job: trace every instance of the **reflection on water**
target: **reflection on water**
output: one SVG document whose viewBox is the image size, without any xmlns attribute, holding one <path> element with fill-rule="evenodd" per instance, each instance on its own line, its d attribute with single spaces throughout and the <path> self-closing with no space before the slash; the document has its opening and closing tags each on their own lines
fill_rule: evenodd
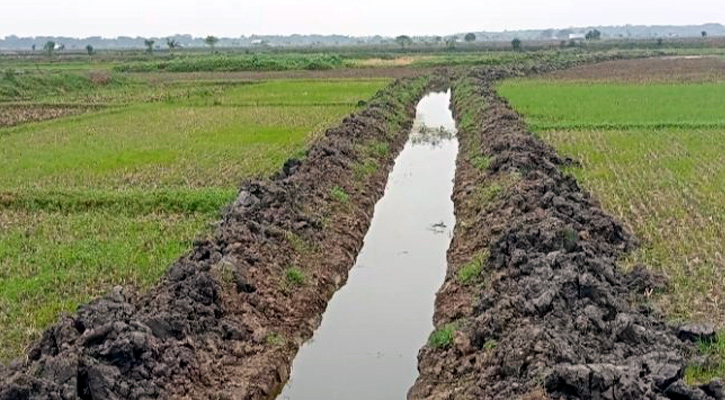
<svg viewBox="0 0 725 400">
<path fill-rule="evenodd" d="M 446 269 L 446 255 L 455 222 L 451 198 L 457 149 L 455 124 L 449 108 L 450 92 L 428 94 L 418 105 L 415 123 L 408 142 L 398 157 L 388 180 L 385 194 L 376 206 L 372 222 L 347 284 L 334 295 L 312 340 L 303 345 L 293 364 L 291 378 L 277 399 L 300 400 L 387 400 L 404 399 L 417 376 L 417 352 L 424 344 L 433 328 L 432 321 L 435 294 L 444 280 Z"/>
</svg>

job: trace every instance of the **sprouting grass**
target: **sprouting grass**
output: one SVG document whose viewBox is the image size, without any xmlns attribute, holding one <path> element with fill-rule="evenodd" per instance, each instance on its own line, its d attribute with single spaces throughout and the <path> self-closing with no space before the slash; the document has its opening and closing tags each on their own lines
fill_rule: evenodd
<svg viewBox="0 0 725 400">
<path fill-rule="evenodd" d="M 455 333 L 457 328 L 455 323 L 449 323 L 437 329 L 430 335 L 429 340 L 429 346 L 433 348 L 446 348 L 451 346 L 455 337 Z"/>
<path fill-rule="evenodd" d="M 367 99 L 387 82 L 379 81 L 290 81 L 231 86 L 214 96 L 231 104 L 210 103 L 196 91 L 173 97 L 173 101 L 134 104 L 81 116 L 0 129 L 0 343 L 7 344 L 0 352 L 2 362 L 17 354 L 63 311 L 68 311 L 119 284 L 132 284 L 144 289 L 155 283 L 172 262 L 189 249 L 194 238 L 208 234 L 222 207 L 235 198 L 239 184 L 246 178 L 267 176 L 278 169 L 287 158 L 301 154 L 311 141 L 356 108 L 357 100 Z M 283 278 L 294 286 L 305 283 L 303 271 L 290 270 Z M 291 237 L 293 244 L 303 250 L 304 243 Z M 189 89 L 207 90 L 201 85 L 189 84 Z M 74 99 L 82 97 L 83 90 L 68 96 Z M 238 106 L 248 102 L 260 105 Z"/>
<path fill-rule="evenodd" d="M 242 105 L 246 106 L 253 105 L 316 105 L 320 104 L 329 105 L 355 105 L 362 99 L 367 99 L 371 97 L 383 86 L 387 83 L 388 79 L 345 79 L 324 81 L 306 80 L 277 80 L 259 84 L 239 86 L 225 91 L 221 96 L 217 96 L 212 99 L 201 99 L 202 102 L 214 101 L 222 105 Z"/>
<path fill-rule="evenodd" d="M 485 156 L 481 155 L 477 155 L 472 158 L 471 159 L 472 164 L 477 168 L 481 170 L 485 170 L 488 169 L 491 160 L 490 157 Z"/>
<path fill-rule="evenodd" d="M 471 284 L 476 282 L 480 280 L 483 270 L 483 268 L 488 259 L 489 254 L 486 250 L 476 256 L 473 260 L 463 266 L 458 270 L 457 275 L 459 282 L 463 284 Z"/>
<path fill-rule="evenodd" d="M 506 81 L 499 86 L 500 93 L 509 99 L 514 107 L 526 116 L 531 128 L 537 131 L 560 129 L 618 129 L 671 127 L 694 128 L 725 128 L 725 114 L 721 113 L 725 106 L 725 83 L 665 84 L 583 83 L 524 79 Z"/>
<path fill-rule="evenodd" d="M 342 188 L 338 186 L 334 186 L 330 191 L 330 195 L 332 199 L 340 203 L 347 203 L 349 200 L 349 194 Z"/>
<path fill-rule="evenodd" d="M 489 339 L 484 343 L 483 348 L 486 351 L 490 351 L 495 350 L 498 346 L 498 342 L 494 339 Z"/>
<path fill-rule="evenodd" d="M 303 271 L 296 267 L 290 267 L 285 270 L 285 279 L 287 283 L 292 286 L 300 286 L 304 285 L 306 281 L 306 277 Z"/>
<path fill-rule="evenodd" d="M 89 211 L 70 214 L 32 210 L 13 211 L 0 209 L 0 328 L 0 361 L 12 357 L 46 326 L 55 321 L 59 312 L 69 310 L 119 283 L 133 284 L 143 288 L 153 284 L 173 261 L 190 248 L 192 239 L 208 231 L 207 225 L 218 213 L 195 213 L 191 214 L 155 213 L 131 216 L 102 211 Z"/>
<path fill-rule="evenodd" d="M 603 208 L 630 226 L 642 243 L 621 265 L 625 270 L 640 263 L 668 277 L 668 289 L 653 296 L 654 303 L 671 319 L 708 321 L 725 328 L 725 310 L 721 300 L 725 294 L 725 259 L 721 246 L 725 239 L 725 156 L 725 127 L 722 123 L 725 88 L 724 84 L 579 84 L 530 81 L 513 81 L 502 85 L 502 92 L 509 96 L 515 107 L 524 112 L 542 138 L 555 146 L 561 155 L 573 157 L 581 163 L 581 168 L 567 168 L 581 184 L 601 201 Z M 704 377 L 711 373 L 723 376 L 724 353 L 716 351 L 713 357 L 717 360 L 713 366 L 690 372 L 693 377 Z"/>
<path fill-rule="evenodd" d="M 723 379 L 725 376 L 725 331 L 721 331 L 715 342 L 702 342 L 698 343 L 698 349 L 701 355 L 706 357 L 706 365 L 690 366 L 685 370 L 685 379 L 688 384 L 709 383 L 712 379 L 717 378 Z"/>
<path fill-rule="evenodd" d="M 554 144 L 562 154 L 574 157 L 581 162 L 583 167 L 570 170 L 584 187 L 593 192 L 603 203 L 604 208 L 629 224 L 639 238 L 644 239 L 643 245 L 628 257 L 627 266 L 641 263 L 668 276 L 670 289 L 659 302 L 671 317 L 679 319 L 713 319 L 721 325 L 725 324 L 725 311 L 718 299 L 725 294 L 725 278 L 720 270 L 725 263 L 721 245 L 725 238 L 725 145 L 722 140 L 725 130 L 680 130 L 676 129 L 650 130 L 637 129 L 608 131 L 556 131 L 542 134 L 545 139 Z"/>
<path fill-rule="evenodd" d="M 277 333 L 273 333 L 267 336 L 267 344 L 272 347 L 280 347 L 285 345 L 286 341 L 285 337 Z"/>
</svg>

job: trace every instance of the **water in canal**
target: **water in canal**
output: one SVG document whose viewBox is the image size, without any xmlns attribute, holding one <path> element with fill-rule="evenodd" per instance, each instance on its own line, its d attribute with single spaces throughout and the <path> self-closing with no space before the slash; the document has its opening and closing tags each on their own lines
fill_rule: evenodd
<svg viewBox="0 0 725 400">
<path fill-rule="evenodd" d="M 322 323 L 310 341 L 303 345 L 294 361 L 290 378 L 277 400 L 403 400 L 417 376 L 417 354 L 431 333 L 435 294 L 443 282 L 447 268 L 446 257 L 455 220 L 451 198 L 458 146 L 454 119 L 449 109 L 450 95 L 449 91 L 429 94 L 418 103 L 416 118 L 409 140 L 398 157 L 389 176 L 384 196 L 376 205 L 371 225 L 346 285 L 333 296 L 323 316 Z"/>
</svg>

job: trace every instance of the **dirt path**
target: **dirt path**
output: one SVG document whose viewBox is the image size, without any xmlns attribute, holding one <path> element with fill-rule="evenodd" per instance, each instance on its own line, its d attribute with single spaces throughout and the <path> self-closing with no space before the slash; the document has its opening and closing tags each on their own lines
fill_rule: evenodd
<svg viewBox="0 0 725 400">
<path fill-rule="evenodd" d="M 456 328 L 455 338 L 445 346 L 423 348 L 419 356 L 420 376 L 409 397 L 413 399 L 722 399 L 721 386 L 687 387 L 681 378 L 692 347 L 679 339 L 710 338 L 710 332 L 697 332 L 698 326 L 678 330 L 663 323 L 647 308 L 646 295 L 663 283 L 639 269 L 627 277 L 616 269 L 616 260 L 636 245 L 634 238 L 570 178 L 561 174 L 559 167 L 572 161 L 559 158 L 553 149 L 531 135 L 521 117 L 494 93 L 492 84 L 502 74 L 482 69 L 458 81 L 454 87 L 454 110 L 459 123 L 461 147 L 454 194 L 457 224 L 449 254 L 449 273 L 436 301 L 436 325 L 453 324 Z M 462 280 L 461 271 L 477 262 L 481 268 L 474 280 Z"/>
<path fill-rule="evenodd" d="M 416 103 L 428 85 L 428 78 L 398 81 L 377 95 L 365 109 L 345 119 L 341 125 L 327 131 L 325 137 L 312 146 L 304 160 L 290 160 L 273 180 L 244 183 L 234 204 L 225 212 L 211 241 L 197 242 L 192 252 L 178 261 L 157 286 L 142 296 L 129 289 L 117 288 L 111 294 L 79 309 L 78 313 L 66 317 L 45 332 L 41 340 L 30 349 L 26 360 L 17 361 L 0 372 L 0 399 L 134 399 L 167 398 L 264 399 L 288 378 L 291 361 L 300 344 L 311 336 L 330 297 L 345 281 L 368 227 L 375 202 L 382 195 L 388 171 L 411 126 Z M 358 174 L 360 165 L 376 165 Z"/>
</svg>

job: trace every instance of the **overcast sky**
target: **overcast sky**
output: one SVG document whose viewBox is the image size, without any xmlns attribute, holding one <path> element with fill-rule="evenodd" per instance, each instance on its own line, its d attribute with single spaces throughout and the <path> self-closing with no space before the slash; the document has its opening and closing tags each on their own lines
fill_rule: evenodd
<svg viewBox="0 0 725 400">
<path fill-rule="evenodd" d="M 576 0 L 359 0 L 352 2 L 343 0 L 69 0 L 0 0 L 0 37 L 15 34 L 21 36 L 57 35 L 80 37 L 91 36 L 165 36 L 177 33 L 231 37 L 254 34 L 307 34 L 311 33 L 356 35 L 441 34 L 486 30 L 493 31 L 532 28 L 562 28 L 574 26 L 640 24 L 699 24 L 709 22 L 725 22 L 725 7 L 722 0 L 610 0 L 598 1 Z"/>
</svg>

